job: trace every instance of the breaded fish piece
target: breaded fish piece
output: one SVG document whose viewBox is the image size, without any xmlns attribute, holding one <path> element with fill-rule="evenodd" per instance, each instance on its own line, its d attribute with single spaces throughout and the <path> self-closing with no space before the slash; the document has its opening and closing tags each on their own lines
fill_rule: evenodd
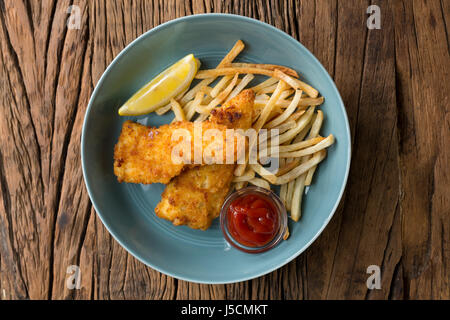
<svg viewBox="0 0 450 320">
<path fill-rule="evenodd" d="M 154 211 L 158 217 L 171 221 L 175 225 L 187 225 L 194 229 L 201 229 L 205 230 L 210 226 L 212 221 L 220 211 L 221 206 L 228 192 L 231 181 L 233 177 L 233 172 L 235 165 L 231 164 L 225 165 L 209 165 L 198 167 L 188 169 L 175 178 L 167 185 L 165 190 L 162 195 L 162 199 Z"/>
<path fill-rule="evenodd" d="M 156 215 L 161 218 L 172 221 L 174 225 L 186 225 L 194 229 L 200 229 L 205 230 L 210 227 L 213 220 L 219 216 L 221 207 L 229 191 L 235 167 L 234 164 L 215 164 L 187 169 L 169 183 L 162 195 L 162 198 L 155 210 Z M 245 90 L 220 108 L 214 109 L 211 113 L 210 122 L 220 125 L 224 125 L 231 129 L 247 129 L 251 127 L 252 121 L 254 97 L 255 97 L 253 90 Z"/>
<path fill-rule="evenodd" d="M 194 123 L 186 121 L 177 122 L 157 128 L 153 128 L 129 121 L 126 121 L 123 125 L 119 139 L 114 151 L 114 172 L 117 177 L 119 182 L 140 183 L 146 184 L 157 183 L 162 183 L 167 184 L 174 177 L 181 173 L 186 164 L 182 163 L 174 163 L 172 160 L 172 149 L 179 144 L 182 139 L 176 140 L 172 140 L 172 134 L 179 129 L 187 130 L 191 136 L 194 137 Z M 195 125 L 201 125 L 202 133 L 209 129 L 216 129 L 222 131 L 225 140 L 225 131 L 227 127 L 217 122 L 205 121 Z M 194 161 L 194 140 L 192 137 L 191 141 L 191 160 Z M 210 142 L 202 140 L 203 144 L 203 150 L 208 146 Z M 205 160 L 201 157 L 202 164 Z"/>
</svg>

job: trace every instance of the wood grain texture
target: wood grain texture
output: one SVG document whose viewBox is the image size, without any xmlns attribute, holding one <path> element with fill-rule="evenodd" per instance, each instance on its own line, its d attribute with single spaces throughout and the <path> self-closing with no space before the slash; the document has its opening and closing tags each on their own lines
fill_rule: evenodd
<svg viewBox="0 0 450 320">
<path fill-rule="evenodd" d="M 450 184 L 449 41 L 450 3 L 444 0 L 347 1 L 327 0 L 232 1 L 210 0 L 173 1 L 153 0 L 43 0 L 0 0 L 0 89 L 1 95 L 0 142 L 0 299 L 450 299 Z M 306 252 L 284 267 L 258 279 L 229 285 L 200 285 L 173 279 L 148 268 L 130 255 L 110 236 L 95 213 L 85 189 L 81 171 L 80 136 L 87 103 L 95 85 L 108 64 L 131 41 L 153 27 L 180 16 L 213 12 L 236 13 L 270 23 L 302 42 L 322 63 L 335 80 L 346 106 L 352 131 L 353 154 L 350 176 L 344 198 L 330 224 Z M 381 30 L 368 30 L 366 9 L 371 3 L 381 7 Z M 381 290 L 368 290 L 366 285 L 368 265 L 381 266 Z M 67 267 L 77 264 L 81 269 L 81 290 L 67 290 Z M 80 29 L 67 29 L 68 9 L 73 4 L 81 9 Z"/>
</svg>

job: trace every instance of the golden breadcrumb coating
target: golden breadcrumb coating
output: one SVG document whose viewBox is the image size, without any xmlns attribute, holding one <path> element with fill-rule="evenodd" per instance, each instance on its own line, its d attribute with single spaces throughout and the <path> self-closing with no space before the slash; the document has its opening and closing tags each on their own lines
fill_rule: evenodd
<svg viewBox="0 0 450 320">
<path fill-rule="evenodd" d="M 127 120 L 123 125 L 119 139 L 114 151 L 114 172 L 117 177 L 119 182 L 140 183 L 146 184 L 157 183 L 162 183 L 167 184 L 174 177 L 181 173 L 186 164 L 172 161 L 172 150 L 177 146 L 179 147 L 184 138 L 172 139 L 172 135 L 177 129 L 188 130 L 179 132 L 189 132 L 191 139 L 191 152 L 190 159 L 194 162 L 194 123 L 186 121 L 177 122 L 157 128 L 152 128 L 136 123 Z M 209 121 L 205 121 L 199 124 L 203 133 L 209 129 L 216 129 L 222 132 L 224 148 L 226 144 L 226 126 Z M 203 151 L 210 145 L 211 141 L 202 140 Z M 200 164 L 213 160 L 205 156 L 200 158 Z M 185 156 L 182 151 L 177 156 Z M 225 158 L 225 150 L 223 153 Z"/>
<path fill-rule="evenodd" d="M 229 191 L 230 185 L 233 178 L 233 173 L 235 168 L 235 164 L 214 164 L 192 168 L 188 168 L 169 183 L 162 195 L 162 198 L 155 210 L 157 216 L 173 222 L 174 225 L 186 225 L 194 229 L 200 229 L 205 230 L 211 226 L 212 220 L 219 216 L 221 207 Z M 253 111 L 254 93 L 252 90 L 245 90 L 220 108 L 214 109 L 211 113 L 210 122 L 220 125 L 225 125 L 231 129 L 247 129 L 251 127 Z"/>
</svg>

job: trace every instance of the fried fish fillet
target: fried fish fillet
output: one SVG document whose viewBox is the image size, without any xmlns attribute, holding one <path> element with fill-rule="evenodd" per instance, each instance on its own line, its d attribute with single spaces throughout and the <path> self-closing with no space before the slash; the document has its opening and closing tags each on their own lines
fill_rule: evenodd
<svg viewBox="0 0 450 320">
<path fill-rule="evenodd" d="M 161 218 L 172 221 L 174 225 L 186 225 L 194 229 L 200 229 L 205 230 L 210 227 L 211 223 L 220 213 L 220 209 L 229 190 L 235 168 L 234 164 L 215 164 L 187 169 L 169 183 L 162 195 L 162 198 L 155 210 L 156 215 Z M 251 127 L 253 111 L 254 93 L 252 90 L 245 90 L 220 108 L 214 109 L 210 119 L 211 123 L 219 125 L 224 125 L 231 129 L 247 129 Z"/>
<path fill-rule="evenodd" d="M 205 121 L 201 123 L 194 123 L 186 121 L 177 122 L 157 128 L 152 128 L 136 123 L 127 120 L 123 125 L 119 139 L 114 151 L 114 172 L 117 177 L 119 182 L 140 183 L 146 184 L 157 183 L 162 183 L 167 184 L 174 177 L 180 174 L 187 164 L 184 163 L 174 162 L 172 158 L 172 152 L 175 147 L 180 145 L 182 138 L 178 139 L 173 139 L 176 130 L 182 133 L 187 132 L 190 136 L 194 138 L 194 126 L 201 126 L 202 133 L 210 129 L 216 129 L 221 131 L 224 138 L 223 145 L 227 144 L 225 131 L 227 127 L 217 122 Z M 190 144 L 191 154 L 189 159 L 194 160 L 194 139 L 191 138 Z M 206 149 L 210 143 L 202 138 L 202 143 L 201 148 Z M 207 161 L 213 161 L 206 158 L 201 157 L 199 165 Z"/>
</svg>

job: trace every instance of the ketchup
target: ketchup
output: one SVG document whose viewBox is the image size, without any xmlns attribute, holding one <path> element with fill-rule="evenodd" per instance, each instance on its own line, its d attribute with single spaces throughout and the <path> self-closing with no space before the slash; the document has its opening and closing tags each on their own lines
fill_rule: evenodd
<svg viewBox="0 0 450 320">
<path fill-rule="evenodd" d="M 250 247 L 261 247 L 268 243 L 274 238 L 278 231 L 279 224 L 278 219 L 278 214 L 274 204 L 268 199 L 257 194 L 250 194 L 238 198 L 233 201 L 228 208 L 227 214 L 228 226 L 228 230 L 234 239 L 241 244 Z"/>
</svg>

